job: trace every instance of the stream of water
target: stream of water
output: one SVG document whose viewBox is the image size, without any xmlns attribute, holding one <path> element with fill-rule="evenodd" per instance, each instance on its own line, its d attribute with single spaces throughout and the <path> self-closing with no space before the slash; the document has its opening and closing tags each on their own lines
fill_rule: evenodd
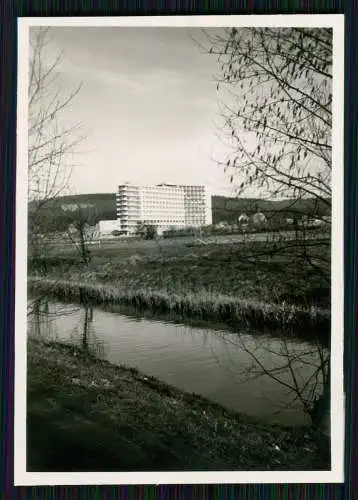
<svg viewBox="0 0 358 500">
<path fill-rule="evenodd" d="M 119 308 L 94 308 L 81 305 L 44 300 L 40 304 L 30 298 L 31 313 L 28 323 L 28 335 L 69 343 L 74 343 L 111 362 L 137 368 L 143 373 L 154 376 L 185 391 L 198 393 L 230 409 L 267 420 L 292 425 L 309 424 L 309 418 L 303 410 L 302 400 L 310 400 L 321 393 L 325 367 L 324 360 L 328 359 L 328 351 L 317 343 L 311 343 L 294 338 L 276 338 L 267 332 L 243 331 L 232 332 L 209 325 L 197 327 L 164 319 L 147 318 L 140 314 Z"/>
</svg>

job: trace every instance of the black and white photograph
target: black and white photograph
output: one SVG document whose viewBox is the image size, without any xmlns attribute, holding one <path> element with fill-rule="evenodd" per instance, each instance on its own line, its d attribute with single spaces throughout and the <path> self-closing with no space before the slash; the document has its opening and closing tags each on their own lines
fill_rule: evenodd
<svg viewBox="0 0 358 500">
<path fill-rule="evenodd" d="M 98 484 L 288 482 L 339 482 L 343 480 L 344 422 L 343 342 L 343 105 L 344 39 L 342 15 L 273 16 L 208 16 L 149 18 L 29 18 L 19 20 L 18 155 L 16 204 L 15 479 L 18 484 Z"/>
</svg>

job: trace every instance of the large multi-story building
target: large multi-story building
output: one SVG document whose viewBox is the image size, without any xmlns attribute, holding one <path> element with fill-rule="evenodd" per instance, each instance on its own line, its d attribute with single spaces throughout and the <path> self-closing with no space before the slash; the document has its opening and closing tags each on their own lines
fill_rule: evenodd
<svg viewBox="0 0 358 500">
<path fill-rule="evenodd" d="M 185 223 L 186 227 L 199 227 L 212 224 L 212 211 L 211 196 L 208 190 L 205 186 L 196 186 L 186 185 L 181 187 L 184 192 Z"/>
<path fill-rule="evenodd" d="M 170 228 L 198 227 L 212 224 L 211 197 L 205 186 L 192 186 L 163 184 L 147 186 L 142 186 L 126 183 L 118 186 L 116 198 L 117 208 L 117 218 L 120 222 L 121 231 L 127 234 L 132 234 L 136 232 L 139 225 L 153 225 L 160 232 Z"/>
</svg>

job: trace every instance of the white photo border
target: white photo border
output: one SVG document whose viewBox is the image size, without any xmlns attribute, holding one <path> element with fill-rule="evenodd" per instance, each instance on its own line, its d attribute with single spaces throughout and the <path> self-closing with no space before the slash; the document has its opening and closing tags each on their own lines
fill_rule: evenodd
<svg viewBox="0 0 358 500">
<path fill-rule="evenodd" d="M 14 430 L 14 486 L 60 485 L 188 484 L 319 483 L 344 483 L 344 404 L 343 381 L 344 275 L 344 112 L 344 14 L 305 14 L 300 15 L 249 15 L 114 17 L 30 17 L 18 18 L 18 64 L 16 201 L 15 322 L 15 397 Z M 333 114 L 332 141 L 333 146 L 332 165 L 332 286 L 331 391 L 331 443 L 331 471 L 284 471 L 270 472 L 262 471 L 138 472 L 68 472 L 54 473 L 26 472 L 26 436 L 27 340 L 27 220 L 28 116 L 28 76 L 29 30 L 31 26 L 82 27 L 204 27 L 322 27 L 333 28 Z"/>
</svg>

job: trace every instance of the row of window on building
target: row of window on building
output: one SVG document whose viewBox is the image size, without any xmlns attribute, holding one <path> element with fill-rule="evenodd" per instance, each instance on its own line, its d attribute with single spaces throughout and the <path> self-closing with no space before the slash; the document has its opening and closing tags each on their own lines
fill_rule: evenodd
<svg viewBox="0 0 358 500">
<path fill-rule="evenodd" d="M 172 185 L 166 184 L 162 184 L 154 186 L 143 186 L 128 184 L 119 185 L 117 195 L 117 219 L 121 227 L 124 232 L 133 232 L 133 224 L 128 224 L 128 221 L 134 222 L 137 217 L 137 222 L 144 222 L 156 225 L 158 230 L 164 230 L 174 226 L 180 227 L 209 225 L 212 223 L 211 206 L 211 198 L 205 186 Z"/>
</svg>

